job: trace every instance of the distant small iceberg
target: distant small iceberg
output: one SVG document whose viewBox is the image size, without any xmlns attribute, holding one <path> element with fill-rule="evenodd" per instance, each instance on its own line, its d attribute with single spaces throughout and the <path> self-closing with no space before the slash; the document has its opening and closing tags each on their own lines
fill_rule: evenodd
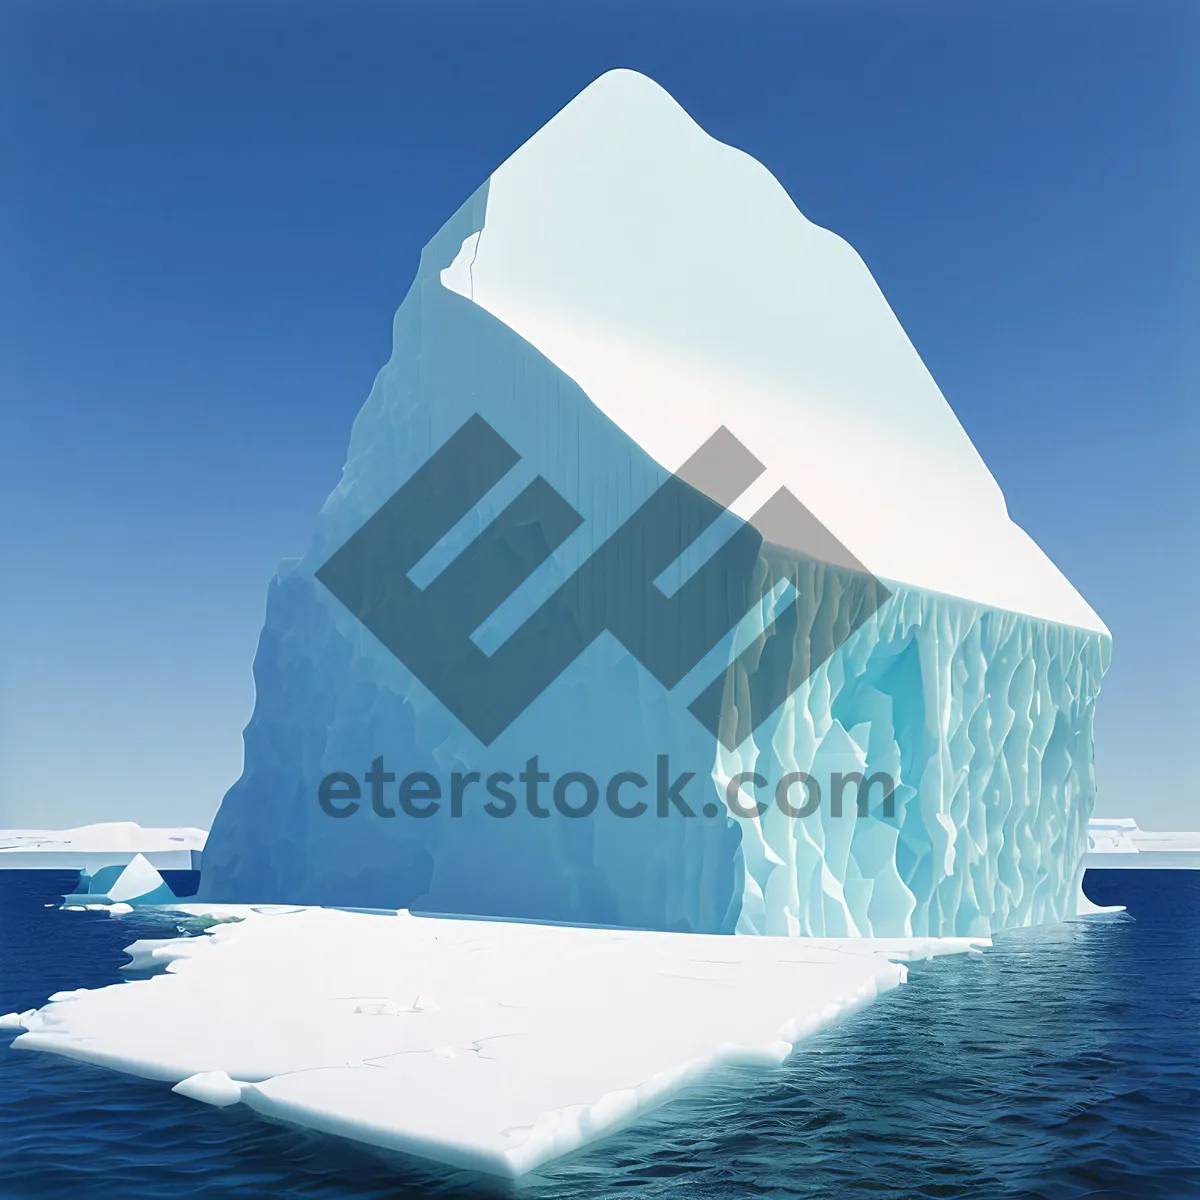
<svg viewBox="0 0 1200 1200">
<path fill-rule="evenodd" d="M 139 852 L 128 864 L 107 866 L 90 875 L 86 872 L 81 873 L 77 892 L 64 896 L 63 905 L 69 908 L 114 908 L 118 906 L 127 911 L 135 907 L 174 904 L 178 898 L 154 866 Z"/>
</svg>

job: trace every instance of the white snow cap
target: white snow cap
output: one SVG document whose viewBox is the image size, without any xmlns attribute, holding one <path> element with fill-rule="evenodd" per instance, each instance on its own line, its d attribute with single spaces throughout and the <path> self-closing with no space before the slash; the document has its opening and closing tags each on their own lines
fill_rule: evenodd
<svg viewBox="0 0 1200 1200">
<path fill-rule="evenodd" d="M 163 886 L 164 881 L 161 875 L 140 852 L 127 865 L 109 889 L 108 898 L 114 902 L 125 902 L 148 895 Z"/>
<path fill-rule="evenodd" d="M 144 828 L 133 822 L 106 822 L 62 830 L 0 830 L 0 852 L 21 853 L 36 851 L 61 854 L 73 851 L 90 854 L 156 853 L 166 851 L 203 850 L 207 837 L 207 831 L 193 827 L 175 828 Z"/>
<path fill-rule="evenodd" d="M 747 517 L 778 486 L 786 486 L 870 569 L 883 578 L 1072 626 L 1108 633 L 1098 616 L 1027 534 L 1010 520 L 1002 494 L 854 248 L 838 236 L 808 221 L 768 170 L 751 157 L 708 136 L 660 86 L 634 71 L 614 70 L 597 79 L 510 157 L 490 178 L 484 230 L 468 239 L 441 281 L 500 319 L 574 379 L 597 406 L 665 467 L 676 469 L 719 425 L 725 425 L 768 467 L 765 477 L 734 510 Z"/>
</svg>

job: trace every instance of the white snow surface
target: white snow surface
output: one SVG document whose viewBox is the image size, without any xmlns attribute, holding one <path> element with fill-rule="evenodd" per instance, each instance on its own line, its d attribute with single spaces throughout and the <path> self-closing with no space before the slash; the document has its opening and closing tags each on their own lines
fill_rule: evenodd
<svg viewBox="0 0 1200 1200">
<path fill-rule="evenodd" d="M 1135 819 L 1092 817 L 1088 827 L 1088 847 L 1084 862 L 1085 868 L 1104 869 L 1185 869 L 1200 870 L 1200 831 L 1151 832 L 1142 830 Z"/>
<path fill-rule="evenodd" d="M 107 899 L 113 903 L 126 902 L 152 893 L 162 886 L 164 882 L 162 877 L 140 852 L 132 859 L 109 889 Z"/>
<path fill-rule="evenodd" d="M 660 86 L 634 71 L 614 70 L 597 79 L 499 167 L 489 181 L 484 228 L 466 240 L 441 282 L 498 318 L 578 383 L 594 403 L 662 465 L 674 470 L 721 425 L 727 426 L 768 468 L 733 510 L 748 518 L 775 489 L 786 485 L 876 576 L 1070 626 L 1108 633 L 1098 616 L 1029 536 L 1009 518 L 1002 493 L 859 256 L 846 241 L 806 219 L 771 173 L 753 158 L 708 136 Z"/>
<path fill-rule="evenodd" d="M 212 915 L 239 918 L 197 937 L 139 943 L 130 949 L 138 966 L 168 963 L 166 973 L 93 991 L 61 992 L 41 1010 L 0 1018 L 0 1024 L 27 1030 L 13 1043 L 171 1083 L 185 1096 L 222 1106 L 242 1103 L 270 1117 L 463 1168 L 512 1178 L 616 1130 L 724 1062 L 777 1066 L 800 1040 L 905 980 L 905 967 L 890 959 L 969 949 L 968 939 L 813 940 L 641 932 L 311 909 L 238 907 Z"/>
<path fill-rule="evenodd" d="M 203 850 L 208 832 L 198 828 L 144 828 L 133 822 L 108 822 L 61 830 L 0 830 L 0 869 L 33 869 L 41 867 L 66 867 L 86 869 L 132 861 L 138 854 L 151 858 L 156 866 L 168 868 L 178 866 L 187 869 L 191 864 L 191 853 Z"/>
</svg>

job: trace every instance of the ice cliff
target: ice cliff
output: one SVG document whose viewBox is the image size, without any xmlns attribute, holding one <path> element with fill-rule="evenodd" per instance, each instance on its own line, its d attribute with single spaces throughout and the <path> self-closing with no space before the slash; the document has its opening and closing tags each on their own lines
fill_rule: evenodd
<svg viewBox="0 0 1200 1200">
<path fill-rule="evenodd" d="M 205 849 L 201 894 L 214 900 L 355 905 L 701 931 L 822 935 L 965 936 L 1062 918 L 1072 910 L 1093 799 L 1092 716 L 1111 641 L 1103 622 L 1008 513 L 1002 494 L 853 248 L 807 220 L 762 164 L 706 135 L 658 85 L 628 70 L 599 78 L 506 161 L 429 242 L 394 324 L 393 350 L 354 425 L 343 477 L 321 511 L 311 547 L 273 580 L 255 666 L 256 708 L 245 735 L 245 772 L 224 799 Z M 766 535 L 754 569 L 769 599 L 696 668 L 668 686 L 612 635 L 592 639 L 522 712 L 483 744 L 359 619 L 381 594 L 343 603 L 327 585 L 339 552 L 456 434 L 479 416 L 515 453 L 443 539 L 413 555 L 412 582 L 432 595 L 449 580 L 474 618 L 473 657 L 499 654 L 528 620 L 721 427 L 729 431 L 763 469 L 728 507 L 749 520 L 781 486 L 797 497 L 832 545 L 887 586 L 877 607 L 849 584 L 838 555 L 793 554 Z M 824 790 L 816 810 L 799 818 L 771 802 L 756 816 L 730 815 L 728 781 L 758 774 L 770 800 L 777 782 L 802 771 Z M 650 810 L 631 820 L 602 803 L 580 820 L 549 803 L 553 781 L 572 776 L 571 804 L 588 799 L 581 778 L 641 777 Z M 887 805 L 877 791 L 861 816 L 852 790 L 835 816 L 831 780 L 854 773 L 895 781 Z M 512 526 L 484 585 L 462 568 L 498 518 Z M 442 805 L 405 811 L 396 792 L 416 772 L 438 782 Z M 518 799 L 510 816 L 489 814 L 482 782 L 451 782 L 503 773 Z M 574 516 L 558 525 L 522 508 L 540 488 L 566 502 Z M 548 816 L 529 811 L 518 775 L 536 755 Z M 718 738 L 687 709 L 717 674 Z M 663 575 L 666 595 L 698 571 L 696 553 Z M 318 803 L 323 781 L 336 777 L 334 810 Z"/>
</svg>

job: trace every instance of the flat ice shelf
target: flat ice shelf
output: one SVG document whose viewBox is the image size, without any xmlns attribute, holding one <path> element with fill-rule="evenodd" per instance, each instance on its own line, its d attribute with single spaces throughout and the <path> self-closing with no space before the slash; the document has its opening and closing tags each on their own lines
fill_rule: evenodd
<svg viewBox="0 0 1200 1200">
<path fill-rule="evenodd" d="M 1083 864 L 1085 869 L 1177 869 L 1200 870 L 1200 832 L 1149 832 L 1141 830 L 1134 818 L 1108 818 L 1092 817 L 1088 829 L 1088 847 Z"/>
<path fill-rule="evenodd" d="M 141 853 L 155 869 L 193 870 L 198 868 L 208 832 L 198 828 L 144 828 L 133 822 L 108 822 L 61 830 L 0 830 L 0 870 L 72 869 L 93 872 L 106 866 L 127 864 Z"/>
<path fill-rule="evenodd" d="M 172 1083 L 185 1095 L 222 1106 L 240 1102 L 273 1118 L 467 1169 L 514 1177 L 618 1129 L 724 1062 L 778 1066 L 801 1039 L 904 981 L 906 968 L 890 959 L 968 949 L 968 940 L 845 941 L 657 933 L 310 909 L 239 907 L 238 922 L 218 925 L 205 936 L 141 944 L 134 952 L 139 964 L 168 963 L 166 974 L 95 990 L 63 993 L 41 1010 L 0 1020 L 27 1030 L 13 1043 Z"/>
</svg>

